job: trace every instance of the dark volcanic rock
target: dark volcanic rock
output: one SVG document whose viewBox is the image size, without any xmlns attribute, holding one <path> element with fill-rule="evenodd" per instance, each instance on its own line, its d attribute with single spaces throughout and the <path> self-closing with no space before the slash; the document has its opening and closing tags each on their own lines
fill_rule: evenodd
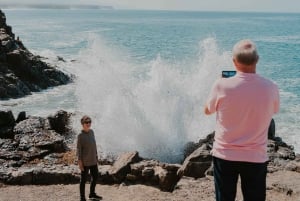
<svg viewBox="0 0 300 201">
<path fill-rule="evenodd" d="M 54 115 L 45 118 L 22 115 L 21 120 L 16 124 L 12 112 L 0 112 L 0 126 L 10 126 L 13 130 L 13 139 L 0 139 L 0 183 L 17 185 L 38 184 L 44 185 L 55 184 L 64 184 L 79 183 L 80 171 L 76 164 L 77 160 L 74 145 L 74 137 L 72 142 L 68 145 L 69 137 L 67 134 L 71 132 L 68 126 L 70 114 L 64 111 L 59 111 Z M 99 166 L 99 172 L 98 183 L 107 184 L 142 184 L 154 186 L 163 191 L 167 191 L 172 192 L 176 187 L 177 183 L 183 175 L 196 178 L 204 177 L 208 175 L 213 175 L 213 170 L 211 165 L 212 157 L 210 153 L 212 146 L 214 137 L 214 133 L 210 133 L 206 138 L 202 139 L 195 143 L 188 143 L 185 150 L 187 157 L 182 165 L 162 163 L 156 160 L 147 160 L 140 157 L 137 151 L 124 153 L 114 160 Z M 300 172 L 300 155 L 295 155 L 292 146 L 288 145 L 279 137 L 273 136 L 268 142 L 268 153 L 270 160 L 268 167 L 269 173 L 281 170 L 289 171 Z"/>
<path fill-rule="evenodd" d="M 60 85 L 69 83 L 72 80 L 69 76 L 46 63 L 42 61 L 39 56 L 35 56 L 30 52 L 26 49 L 22 42 L 17 38 L 16 40 L 11 28 L 11 27 L 6 24 L 6 18 L 3 12 L 0 9 L 0 99 L 18 98 L 23 96 L 28 95 L 32 92 L 40 91 L 47 88 Z"/>
<path fill-rule="evenodd" d="M 178 175 L 183 176 L 187 176 L 196 178 L 203 177 L 206 175 L 213 175 L 212 163 L 212 156 L 209 154 L 212 149 L 214 138 L 214 132 L 203 139 L 200 139 L 198 143 L 191 142 L 187 143 L 185 147 L 185 151 L 184 155 L 187 156 L 184 161 L 182 167 L 178 171 Z M 298 171 L 300 166 L 299 160 L 297 163 L 297 158 L 294 151 L 294 147 L 287 144 L 279 137 L 275 137 L 275 123 L 273 119 L 272 120 L 269 127 L 268 135 L 268 139 L 267 152 L 269 158 L 268 167 L 268 172 L 275 172 L 281 170 L 289 170 Z"/>
<path fill-rule="evenodd" d="M 51 129 L 56 131 L 57 133 L 62 134 L 66 132 L 67 132 L 68 128 L 67 126 L 69 123 L 70 113 L 69 115 L 66 111 L 60 110 L 55 115 L 51 116 L 48 117 L 49 123 L 50 123 L 50 127 Z"/>
<path fill-rule="evenodd" d="M 11 138 L 11 140 L 14 136 L 13 130 L 15 125 L 15 119 L 12 112 L 10 111 L 0 111 L 0 138 Z"/>
<path fill-rule="evenodd" d="M 10 111 L 0 111 L 0 127 L 4 127 L 6 126 L 10 127 L 8 126 L 13 127 L 15 124 L 15 119 L 12 112 Z"/>
<path fill-rule="evenodd" d="M 4 126 L 12 126 L 13 138 L 11 139 L 0 139 L 0 159 L 3 159 L 2 164 L 4 166 L 12 166 L 17 167 L 27 162 L 29 162 L 35 159 L 41 159 L 50 154 L 51 153 L 57 153 L 64 152 L 66 148 L 64 138 L 49 127 L 49 124 L 47 119 L 40 117 L 28 117 L 28 119 L 21 121 L 14 126 L 15 122 L 11 112 L 6 112 L 0 111 L 0 116 L 5 117 L 5 121 L 1 121 L 1 128 Z"/>
<path fill-rule="evenodd" d="M 26 113 L 27 112 L 23 111 L 19 113 L 17 119 L 16 118 L 16 123 L 18 123 L 26 119 Z"/>
<path fill-rule="evenodd" d="M 28 184 L 61 184 L 78 183 L 80 172 L 77 166 L 73 165 L 74 163 L 75 153 L 69 152 L 66 143 L 65 135 L 58 134 L 50 127 L 48 119 L 40 117 L 36 117 L 30 116 L 24 119 L 26 115 L 22 115 L 21 121 L 15 125 L 14 119 L 11 112 L 0 112 L 1 116 L 6 120 L 2 122 L 1 126 L 6 125 L 14 126 L 13 133 L 15 138 L 11 139 L 0 139 L 0 183 L 15 184 L 21 185 Z M 57 124 L 66 127 L 68 126 L 63 124 L 69 122 L 59 118 L 63 122 L 56 121 Z M 63 111 L 59 111 L 58 113 L 70 115 Z"/>
</svg>

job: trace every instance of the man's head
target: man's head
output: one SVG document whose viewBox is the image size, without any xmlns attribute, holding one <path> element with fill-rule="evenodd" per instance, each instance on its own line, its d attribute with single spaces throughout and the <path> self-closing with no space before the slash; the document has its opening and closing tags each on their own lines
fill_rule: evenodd
<svg viewBox="0 0 300 201">
<path fill-rule="evenodd" d="M 237 69 L 238 70 L 244 72 L 251 72 L 254 70 L 255 73 L 256 64 L 258 61 L 259 57 L 257 52 L 256 45 L 251 40 L 247 39 L 246 40 L 242 40 L 235 44 L 233 48 L 233 61 Z"/>
</svg>

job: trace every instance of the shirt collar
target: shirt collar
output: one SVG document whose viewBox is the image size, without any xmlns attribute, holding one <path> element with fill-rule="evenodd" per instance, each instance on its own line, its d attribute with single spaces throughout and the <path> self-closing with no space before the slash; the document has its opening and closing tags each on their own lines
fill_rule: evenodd
<svg viewBox="0 0 300 201">
<path fill-rule="evenodd" d="M 238 71 L 237 74 L 237 76 L 241 78 L 252 79 L 257 77 L 259 75 L 255 73 L 246 73 Z"/>
</svg>

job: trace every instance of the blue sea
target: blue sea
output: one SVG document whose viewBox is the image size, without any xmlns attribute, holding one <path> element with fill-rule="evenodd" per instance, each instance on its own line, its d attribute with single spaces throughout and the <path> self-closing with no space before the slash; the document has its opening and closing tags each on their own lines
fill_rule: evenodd
<svg viewBox="0 0 300 201">
<path fill-rule="evenodd" d="M 300 125 L 300 14 L 269 13 L 194 12 L 172 11 L 103 10 L 58 9 L 4 9 L 8 24 L 12 26 L 15 33 L 29 50 L 44 57 L 45 61 L 67 73 L 75 75 L 74 83 L 40 92 L 23 98 L 0 102 L 1 109 L 11 109 L 16 115 L 23 110 L 29 115 L 47 116 L 61 109 L 74 113 L 73 123 L 75 128 L 80 129 L 79 118 L 85 113 L 93 118 L 93 125 L 101 153 L 107 155 L 128 151 L 138 150 L 141 156 L 171 162 L 175 162 L 182 158 L 183 145 L 189 141 L 196 141 L 204 137 L 214 129 L 215 116 L 208 117 L 203 114 L 203 107 L 212 84 L 220 76 L 221 70 L 233 70 L 231 55 L 232 46 L 239 40 L 249 38 L 256 42 L 260 56 L 257 72 L 277 83 L 280 89 L 281 106 L 280 113 L 274 116 L 276 124 L 276 135 L 282 137 L 284 141 L 295 146 L 295 152 L 300 153 L 299 131 Z M 58 56 L 64 58 L 65 62 L 58 60 Z"/>
</svg>

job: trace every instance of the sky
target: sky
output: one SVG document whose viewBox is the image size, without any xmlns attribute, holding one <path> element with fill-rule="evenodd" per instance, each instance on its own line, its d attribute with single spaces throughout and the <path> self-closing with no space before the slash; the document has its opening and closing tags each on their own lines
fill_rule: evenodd
<svg viewBox="0 0 300 201">
<path fill-rule="evenodd" d="M 211 11 L 255 11 L 259 12 L 263 11 L 270 12 L 300 12 L 300 0 L 62 0 L 0 0 L 0 4 L 3 3 L 13 3 L 30 4 L 34 3 L 45 4 L 86 4 L 107 5 L 112 6 L 117 9 L 136 9 L 159 10 L 188 10 Z"/>
</svg>

